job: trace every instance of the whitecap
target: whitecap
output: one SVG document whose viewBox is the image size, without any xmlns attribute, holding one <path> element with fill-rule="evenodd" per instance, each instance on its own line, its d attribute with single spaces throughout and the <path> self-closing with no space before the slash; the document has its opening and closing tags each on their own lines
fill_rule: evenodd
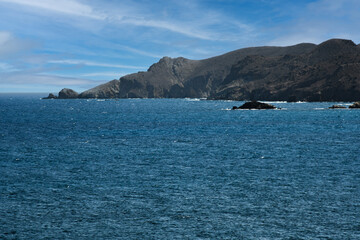
<svg viewBox="0 0 360 240">
<path fill-rule="evenodd" d="M 287 103 L 287 101 L 262 101 L 260 102 L 269 103 Z"/>
<path fill-rule="evenodd" d="M 185 98 L 186 101 L 199 101 L 202 99 L 198 98 Z"/>
</svg>

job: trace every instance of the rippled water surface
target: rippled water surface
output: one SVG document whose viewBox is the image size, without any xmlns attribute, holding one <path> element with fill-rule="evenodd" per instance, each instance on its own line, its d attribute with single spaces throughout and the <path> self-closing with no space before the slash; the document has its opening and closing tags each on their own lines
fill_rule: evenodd
<svg viewBox="0 0 360 240">
<path fill-rule="evenodd" d="M 273 103 L 283 110 L 228 111 L 234 104 L 239 106 L 242 102 L 215 101 L 200 101 L 196 99 L 132 99 L 110 100 L 42 100 L 36 95 L 3 95 L 0 101 L 0 239 L 360 239 L 360 110 L 327 110 L 334 103 Z"/>
</svg>

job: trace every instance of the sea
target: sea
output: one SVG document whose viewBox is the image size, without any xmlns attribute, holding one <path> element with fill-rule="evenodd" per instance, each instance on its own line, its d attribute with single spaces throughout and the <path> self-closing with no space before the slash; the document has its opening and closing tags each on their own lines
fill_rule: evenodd
<svg viewBox="0 0 360 240">
<path fill-rule="evenodd" d="M 234 106 L 238 106 L 245 102 L 195 99 L 92 99 L 40 100 L 48 94 L 0 94 L 0 239 L 282 239 L 360 239 L 360 109 L 328 109 L 333 103 L 349 107 L 350 103 L 271 102 L 280 110 L 229 110 Z"/>
</svg>

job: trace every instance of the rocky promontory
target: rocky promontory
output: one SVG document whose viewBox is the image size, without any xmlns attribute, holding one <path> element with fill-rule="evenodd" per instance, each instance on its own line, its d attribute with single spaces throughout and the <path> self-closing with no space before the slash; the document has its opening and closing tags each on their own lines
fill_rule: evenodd
<svg viewBox="0 0 360 240">
<path fill-rule="evenodd" d="M 44 99 L 55 99 L 58 97 L 56 96 L 52 93 L 48 93 L 50 94 L 46 97 L 41 98 Z"/>
<path fill-rule="evenodd" d="M 147 71 L 130 74 L 88 90 L 79 94 L 69 89 L 62 91 L 58 98 L 199 98 L 237 100 L 292 101 L 358 101 L 360 97 L 360 47 L 350 40 L 338 39 L 331 39 L 318 45 L 307 43 L 303 43 L 287 47 L 256 47 L 240 49 L 218 56 L 202 60 L 192 60 L 180 57 L 176 58 L 164 57 L 149 67 Z"/>
<path fill-rule="evenodd" d="M 58 94 L 58 96 L 57 96 L 52 93 L 49 94 L 48 97 L 44 97 L 41 99 L 75 99 L 79 98 L 79 94 L 75 91 L 71 89 L 67 88 L 63 88 Z"/>
</svg>

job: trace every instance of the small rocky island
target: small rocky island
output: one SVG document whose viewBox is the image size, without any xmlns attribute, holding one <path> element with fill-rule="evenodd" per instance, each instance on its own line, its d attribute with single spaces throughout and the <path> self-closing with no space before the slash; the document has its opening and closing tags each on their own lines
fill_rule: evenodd
<svg viewBox="0 0 360 240">
<path fill-rule="evenodd" d="M 331 109 L 347 109 L 345 108 L 347 107 L 338 105 L 334 105 L 328 108 Z"/>
<path fill-rule="evenodd" d="M 349 108 L 353 108 L 351 109 L 356 108 L 360 108 L 360 101 L 358 102 L 356 102 L 349 106 Z"/>
<path fill-rule="evenodd" d="M 247 102 L 243 104 L 244 105 L 238 107 L 234 106 L 233 106 L 232 110 L 247 109 L 249 110 L 254 109 L 260 110 L 261 109 L 277 109 L 276 107 L 270 104 L 260 102 L 256 101 L 250 101 L 252 102 Z"/>
<path fill-rule="evenodd" d="M 48 93 L 50 94 L 46 97 L 41 98 L 43 99 L 55 99 L 58 97 L 52 93 Z"/>
</svg>

